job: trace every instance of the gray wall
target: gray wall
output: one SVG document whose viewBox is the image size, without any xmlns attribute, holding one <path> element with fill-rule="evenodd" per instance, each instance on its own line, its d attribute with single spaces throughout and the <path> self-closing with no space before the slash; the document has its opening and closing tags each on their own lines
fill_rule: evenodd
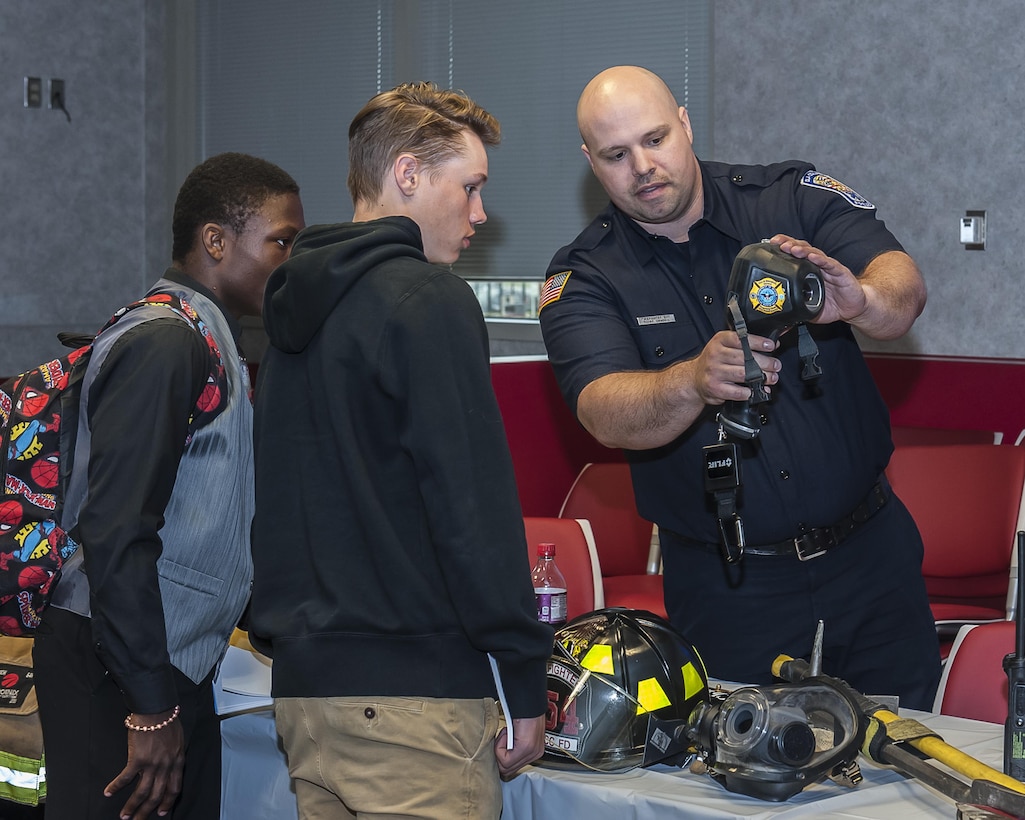
<svg viewBox="0 0 1025 820">
<path fill-rule="evenodd" d="M 968 8 L 959 0 L 895 0 L 889 3 L 845 0 L 715 0 L 713 157 L 738 162 L 765 162 L 794 157 L 810 160 L 878 204 L 880 213 L 923 268 L 931 291 L 927 311 L 907 339 L 885 345 L 866 343 L 868 349 L 962 356 L 1025 358 L 1025 342 L 1018 323 L 1021 268 L 1016 225 L 1025 224 L 1025 198 L 1021 197 L 1023 24 L 1021 0 L 994 0 Z M 0 6 L 0 182 L 5 230 L 0 255 L 0 376 L 16 372 L 62 351 L 54 338 L 58 330 L 94 331 L 117 305 L 136 296 L 161 270 L 169 252 L 169 199 L 193 160 L 189 108 L 194 70 L 188 43 L 175 38 L 174 16 L 191 3 L 154 0 L 5 0 Z M 71 124 L 58 111 L 22 108 L 22 78 L 27 74 L 65 79 Z M 967 208 L 988 211 L 988 249 L 969 253 L 958 242 L 957 221 Z M 581 162 L 577 143 L 551 148 L 565 152 L 567 162 Z M 167 140 L 168 130 L 185 138 Z"/>
<path fill-rule="evenodd" d="M 9 375 L 64 351 L 54 336 L 60 330 L 94 332 L 118 304 L 137 295 L 152 277 L 164 253 L 163 234 L 167 232 L 165 161 L 164 3 L 153 0 L 105 0 L 101 3 L 57 0 L 4 0 L 0 10 L 0 187 L 5 240 L 0 245 L 0 375 Z M 56 109 L 23 107 L 23 76 L 37 76 L 47 78 L 64 79 L 70 122 Z"/>
<path fill-rule="evenodd" d="M 957 0 L 715 0 L 713 160 L 766 162 L 789 158 L 807 159 L 867 197 L 922 268 L 929 288 L 929 305 L 909 336 L 895 343 L 862 342 L 866 349 L 938 355 L 1025 358 L 1025 336 L 1021 320 L 1025 212 L 1022 111 L 1025 106 L 1025 6 L 1018 0 L 999 0 L 967 5 Z M 987 245 L 985 251 L 966 251 L 959 242 L 958 221 L 967 208 L 987 210 Z"/>
</svg>

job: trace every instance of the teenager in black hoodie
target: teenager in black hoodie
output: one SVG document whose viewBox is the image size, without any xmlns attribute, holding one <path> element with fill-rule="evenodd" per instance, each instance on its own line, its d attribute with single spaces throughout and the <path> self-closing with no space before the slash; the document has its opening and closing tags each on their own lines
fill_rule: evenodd
<svg viewBox="0 0 1025 820">
<path fill-rule="evenodd" d="M 500 817 L 500 776 L 510 776 L 543 752 L 547 659 L 552 650 L 553 631 L 537 621 L 518 493 L 504 429 L 490 380 L 488 341 L 480 308 L 468 284 L 448 270 L 486 218 L 480 195 L 488 170 L 486 147 L 499 143 L 499 123 L 465 96 L 423 83 L 401 86 L 373 97 L 350 125 L 350 190 L 356 207 L 352 223 L 312 227 L 298 236 L 290 259 L 275 272 L 267 286 L 264 318 L 271 344 L 261 365 L 256 404 L 257 493 L 251 633 L 272 657 L 275 712 L 302 814 L 345 818 L 362 812 L 422 818 Z M 514 743 L 500 729 L 490 656 L 494 657 L 507 698 Z"/>
</svg>

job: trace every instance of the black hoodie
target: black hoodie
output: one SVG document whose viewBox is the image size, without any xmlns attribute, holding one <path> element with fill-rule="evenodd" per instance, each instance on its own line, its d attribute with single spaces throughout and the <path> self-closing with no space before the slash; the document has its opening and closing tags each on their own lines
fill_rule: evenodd
<svg viewBox="0 0 1025 820">
<path fill-rule="evenodd" d="M 256 513 L 253 536 L 255 572 L 250 632 L 273 656 L 273 694 L 278 697 L 381 696 L 476 698 L 496 695 L 487 655 L 497 658 L 513 718 L 542 715 L 546 706 L 545 665 L 553 644 L 551 628 L 537 622 L 526 543 L 511 459 L 490 377 L 487 333 L 475 294 L 461 278 L 426 261 L 417 224 L 403 216 L 367 222 L 311 227 L 298 236 L 290 259 L 272 274 L 265 296 L 264 319 L 271 344 L 260 366 L 256 402 Z"/>
</svg>

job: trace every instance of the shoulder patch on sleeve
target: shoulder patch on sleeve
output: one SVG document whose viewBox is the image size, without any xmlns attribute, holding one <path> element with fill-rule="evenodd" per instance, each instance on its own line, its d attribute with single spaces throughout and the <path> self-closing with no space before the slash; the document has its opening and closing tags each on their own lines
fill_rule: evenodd
<svg viewBox="0 0 1025 820">
<path fill-rule="evenodd" d="M 860 195 L 850 187 L 826 174 L 809 169 L 802 178 L 801 184 L 808 187 L 817 188 L 831 191 L 840 195 L 855 207 L 870 210 L 875 210 L 875 205 Z"/>
<path fill-rule="evenodd" d="M 568 270 L 551 275 L 544 283 L 541 289 L 539 298 L 538 313 L 546 306 L 560 299 L 564 288 L 572 272 Z"/>
</svg>

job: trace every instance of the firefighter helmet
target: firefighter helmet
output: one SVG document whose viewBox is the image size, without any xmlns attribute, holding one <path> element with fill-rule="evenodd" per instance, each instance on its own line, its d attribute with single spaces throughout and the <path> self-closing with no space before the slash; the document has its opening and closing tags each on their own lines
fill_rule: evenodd
<svg viewBox="0 0 1025 820">
<path fill-rule="evenodd" d="M 556 631 L 554 651 L 548 663 L 548 708 L 545 738 L 546 751 L 540 765 L 579 766 L 602 771 L 621 771 L 652 763 L 665 757 L 652 747 L 649 717 L 660 721 L 685 722 L 697 704 L 709 700 L 707 674 L 702 661 L 693 646 L 664 619 L 647 611 L 618 608 L 606 608 L 579 616 Z"/>
</svg>

